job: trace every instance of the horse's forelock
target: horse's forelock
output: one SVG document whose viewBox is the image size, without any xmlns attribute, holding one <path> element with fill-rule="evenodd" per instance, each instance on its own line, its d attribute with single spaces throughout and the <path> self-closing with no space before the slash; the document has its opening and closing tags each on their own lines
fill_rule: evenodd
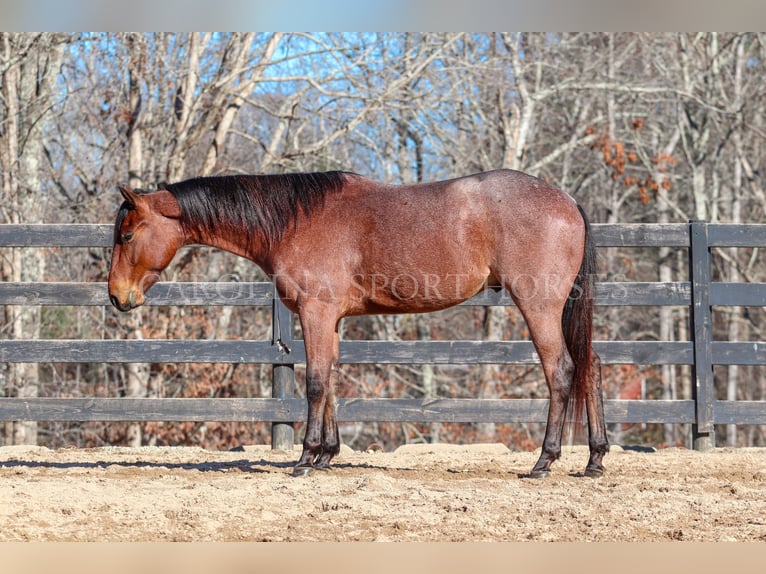
<svg viewBox="0 0 766 574">
<path fill-rule="evenodd" d="M 120 206 L 117 212 L 115 223 L 113 231 L 113 241 L 116 245 L 120 238 L 120 230 L 124 221 L 128 214 L 134 207 L 129 201 L 125 200 Z"/>
</svg>

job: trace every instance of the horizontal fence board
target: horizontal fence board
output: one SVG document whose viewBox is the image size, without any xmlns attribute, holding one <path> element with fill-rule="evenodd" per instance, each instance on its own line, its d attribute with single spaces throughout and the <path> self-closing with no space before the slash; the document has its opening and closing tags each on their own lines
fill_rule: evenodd
<svg viewBox="0 0 766 574">
<path fill-rule="evenodd" d="M 306 363 L 302 344 L 296 346 L 288 356 L 269 341 L 255 340 L 159 340 L 155 339 L 131 340 L 58 340 L 0 340 L 0 361 L 22 363 L 45 362 L 74 363 L 145 363 L 275 363 L 279 364 Z"/>
<path fill-rule="evenodd" d="M 201 305 L 262 306 L 271 305 L 274 295 L 274 285 L 269 282 L 241 282 L 220 281 L 216 282 L 160 282 L 154 285 L 146 295 L 146 305 L 154 306 L 173 305 Z M 0 283 L 0 305 L 91 306 L 110 306 L 106 282 L 25 282 L 21 283 Z M 618 306 L 661 305 L 685 306 L 690 304 L 690 282 L 605 282 L 597 283 L 596 306 Z M 503 289 L 488 288 L 461 305 L 468 306 L 502 306 L 515 305 L 509 293 Z M 748 288 L 741 291 L 754 301 L 766 298 L 766 284 L 745 284 Z M 763 285 L 763 294 L 757 288 Z M 741 286 L 740 284 L 720 284 Z"/>
<path fill-rule="evenodd" d="M 691 299 L 691 287 L 689 281 L 683 282 L 597 282 L 595 302 L 597 306 L 689 306 Z M 479 306 L 510 306 L 515 305 L 509 293 L 504 289 L 488 288 L 460 305 Z"/>
<path fill-rule="evenodd" d="M 54 362 L 59 363 L 130 363 L 134 362 L 155 363 L 254 363 L 305 364 L 306 358 L 303 340 L 290 342 L 289 353 L 269 341 L 257 340 L 168 340 L 155 339 L 57 340 L 0 340 L 0 361 L 14 363 Z M 531 341 L 340 341 L 340 361 L 349 364 L 427 364 L 458 365 L 471 363 L 480 364 L 537 364 L 539 360 Z M 604 364 L 691 364 L 693 354 L 691 342 L 622 341 L 618 342 L 595 342 L 594 347 L 601 357 Z"/>
<path fill-rule="evenodd" d="M 263 282 L 159 282 L 152 287 L 146 297 L 146 304 L 151 306 L 174 305 L 201 305 L 260 306 L 271 305 L 274 297 L 274 288 L 271 283 Z M 59 282 L 47 282 L 43 283 L 0 283 L 0 305 L 103 306 L 111 306 L 106 282 L 79 283 Z"/>
<path fill-rule="evenodd" d="M 766 283 L 721 283 L 715 282 L 710 284 L 710 304 L 716 306 L 766 306 Z"/>
<path fill-rule="evenodd" d="M 688 306 L 691 302 L 691 284 L 687 281 L 682 282 L 610 282 L 596 283 L 596 305 L 603 306 Z"/>
<path fill-rule="evenodd" d="M 746 401 L 742 400 L 732 401 L 717 401 L 714 402 L 714 422 L 717 424 L 752 424 L 761 425 L 766 424 L 766 401 Z"/>
<path fill-rule="evenodd" d="M 0 224 L 0 247 L 111 247 L 113 239 L 113 224 Z M 650 246 L 689 247 L 688 224 L 603 224 L 593 223 L 592 227 L 594 240 L 598 247 L 633 247 Z"/>
<path fill-rule="evenodd" d="M 179 398 L 0 398 L 0 420 L 59 421 L 176 421 L 301 422 L 306 420 L 307 408 L 305 399 L 243 398 L 221 399 Z M 546 422 L 549 401 L 545 399 L 421 399 L 339 398 L 337 418 L 339 422 L 489 422 L 504 423 L 527 422 Z M 694 420 L 694 401 L 634 400 L 605 400 L 605 418 L 608 423 L 644 423 L 665 422 L 688 423 Z"/>
<path fill-rule="evenodd" d="M 0 247 L 111 247 L 113 239 L 113 224 L 0 224 Z M 651 247 L 655 246 L 680 247 L 689 247 L 688 224 L 683 223 L 671 224 L 605 224 L 593 223 L 592 227 L 594 240 L 598 247 Z M 709 224 L 710 244 L 715 247 L 766 247 L 766 228 L 761 224 Z"/>
<path fill-rule="evenodd" d="M 485 364 L 538 364 L 539 360 L 531 341 L 341 341 L 340 355 L 342 363 L 359 364 L 464 364 L 468 363 Z M 593 345 L 605 364 L 692 364 L 693 351 L 691 342 L 658 342 L 654 341 L 618 342 L 596 341 Z"/>
<path fill-rule="evenodd" d="M 0 247 L 111 247 L 113 242 L 113 224 L 0 224 Z"/>
<path fill-rule="evenodd" d="M 340 342 L 340 363 L 357 364 L 419 364 L 423 363 L 459 365 L 468 363 L 487 364 L 532 364 L 540 362 L 531 342 L 527 341 L 364 341 L 354 340 Z"/>
<path fill-rule="evenodd" d="M 640 247 L 645 246 L 660 247 L 664 246 L 671 247 L 689 247 L 689 231 L 688 224 L 592 224 L 593 237 L 596 245 L 600 247 Z"/>
<path fill-rule="evenodd" d="M 712 360 L 713 364 L 722 365 L 761 365 L 766 364 L 766 342 L 762 342 L 752 341 L 748 342 L 742 341 L 737 342 L 723 341 L 714 341 L 712 344 Z"/>
<path fill-rule="evenodd" d="M 77 421 L 216 421 L 226 422 L 231 421 L 249 422 L 268 421 L 283 422 L 302 421 L 306 419 L 306 401 L 298 398 L 282 399 L 241 398 L 231 399 L 187 398 L 126 398 L 0 398 L 0 420 Z"/>
<path fill-rule="evenodd" d="M 0 283 L 0 305 L 48 305 L 71 306 L 110 305 L 106 287 L 106 283 L 82 283 L 52 282 L 38 283 L 28 282 L 24 283 Z"/>
<path fill-rule="evenodd" d="M 680 424 L 693 423 L 695 419 L 695 402 L 691 400 L 612 400 L 606 399 L 604 403 L 604 415 L 607 422 L 612 423 L 662 423 L 671 422 Z"/>
<path fill-rule="evenodd" d="M 760 224 L 708 224 L 708 242 L 711 247 L 766 247 L 766 225 Z"/>
<path fill-rule="evenodd" d="M 454 422 L 543 422 L 547 419 L 548 399 L 450 399 L 445 398 L 423 399 L 389 399 L 375 398 L 353 399 L 338 399 L 338 419 L 350 422 Z"/>
<path fill-rule="evenodd" d="M 689 365 L 693 363 L 693 343 L 689 341 L 594 341 L 593 348 L 600 356 L 603 364 L 678 365 Z"/>
</svg>

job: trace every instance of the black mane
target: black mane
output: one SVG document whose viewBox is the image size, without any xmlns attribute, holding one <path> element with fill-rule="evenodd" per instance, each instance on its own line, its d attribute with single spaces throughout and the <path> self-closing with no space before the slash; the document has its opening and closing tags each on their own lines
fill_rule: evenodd
<svg viewBox="0 0 766 574">
<path fill-rule="evenodd" d="M 346 172 L 333 171 L 329 172 L 270 175 L 257 175 L 206 177 L 196 178 L 162 186 L 178 200 L 181 212 L 181 223 L 188 231 L 197 232 L 207 230 L 225 233 L 246 233 L 248 243 L 254 246 L 261 237 L 268 245 L 280 239 L 290 224 L 295 222 L 301 211 L 308 217 L 315 208 L 322 205 L 327 194 L 339 190 L 345 181 Z"/>
</svg>

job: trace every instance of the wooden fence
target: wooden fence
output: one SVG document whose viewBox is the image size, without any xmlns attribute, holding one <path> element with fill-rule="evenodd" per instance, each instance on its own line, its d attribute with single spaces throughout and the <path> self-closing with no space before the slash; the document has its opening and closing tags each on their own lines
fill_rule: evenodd
<svg viewBox="0 0 766 574">
<path fill-rule="evenodd" d="M 270 283 L 196 282 L 192 283 L 158 283 L 147 298 L 148 305 L 223 305 L 274 306 L 272 340 L 0 340 L 0 361 L 21 363 L 68 362 L 160 362 L 273 363 L 272 398 L 199 399 L 185 398 L 0 398 L 0 421 L 272 421 L 272 445 L 276 448 L 293 448 L 293 422 L 306 420 L 305 400 L 294 397 L 294 365 L 306 362 L 302 341 L 294 338 L 294 316 L 277 300 Z M 596 305 L 683 306 L 690 308 L 690 341 L 599 341 L 594 344 L 605 364 L 691 365 L 693 374 L 691 400 L 607 400 L 604 407 L 608 423 L 692 423 L 695 448 L 706 449 L 714 445 L 714 424 L 766 424 L 766 401 L 720 401 L 715 396 L 713 365 L 766 365 L 766 342 L 713 341 L 712 306 L 766 306 L 766 284 L 712 282 L 710 249 L 714 247 L 766 247 L 766 225 L 733 225 L 692 222 L 688 224 L 592 225 L 598 247 L 668 247 L 689 250 L 689 280 L 678 282 L 605 282 L 597 284 Z M 338 421 L 421 422 L 545 422 L 547 399 L 377 399 L 339 399 Z M 341 363 L 410 364 L 530 364 L 539 362 L 530 341 L 341 341 Z M 0 225 L 0 247 L 112 247 L 112 225 Z M 0 305 L 109 305 L 105 283 L 47 283 L 0 283 Z M 464 305 L 512 305 L 508 292 L 487 290 Z"/>
</svg>

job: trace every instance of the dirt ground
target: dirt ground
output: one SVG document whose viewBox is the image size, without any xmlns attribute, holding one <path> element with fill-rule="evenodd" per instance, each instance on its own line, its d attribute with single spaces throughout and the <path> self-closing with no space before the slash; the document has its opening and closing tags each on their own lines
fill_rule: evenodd
<svg viewBox="0 0 766 574">
<path fill-rule="evenodd" d="M 596 480 L 581 476 L 587 459 L 587 447 L 566 447 L 549 478 L 540 480 L 525 477 L 539 453 L 511 452 L 500 444 L 462 446 L 446 445 L 406 445 L 391 453 L 342 451 L 333 470 L 293 479 L 289 473 L 300 452 L 271 451 L 266 447 L 248 447 L 232 452 L 216 452 L 193 448 L 116 448 L 51 450 L 40 447 L 1 447 L 0 455 L 0 541 L 670 541 L 766 541 L 766 449 L 719 449 L 705 454 L 681 449 L 625 449 L 615 446 L 605 460 L 607 475 Z"/>
</svg>

